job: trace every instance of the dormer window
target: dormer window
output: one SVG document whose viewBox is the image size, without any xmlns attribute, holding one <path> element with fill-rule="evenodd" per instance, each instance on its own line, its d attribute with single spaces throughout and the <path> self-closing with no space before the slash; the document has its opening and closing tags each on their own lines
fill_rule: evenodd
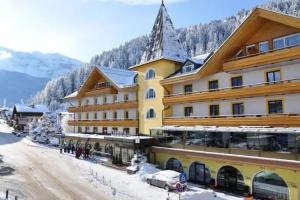
<svg viewBox="0 0 300 200">
<path fill-rule="evenodd" d="M 184 73 L 190 72 L 194 69 L 194 65 L 186 65 L 188 66 L 183 66 L 182 71 Z"/>
<path fill-rule="evenodd" d="M 245 52 L 244 48 L 239 51 L 238 52 L 235 56 L 237 58 L 244 57 L 246 55 Z"/>
<path fill-rule="evenodd" d="M 257 52 L 256 46 L 257 45 L 254 44 L 246 46 L 246 54 L 249 55 L 256 54 Z"/>
</svg>

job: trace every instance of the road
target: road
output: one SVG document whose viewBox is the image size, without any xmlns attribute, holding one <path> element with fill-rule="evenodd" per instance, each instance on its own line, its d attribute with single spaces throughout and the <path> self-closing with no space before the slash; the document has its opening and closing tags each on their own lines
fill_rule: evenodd
<svg viewBox="0 0 300 200">
<path fill-rule="evenodd" d="M 1 165 L 8 166 L 14 169 L 11 175 L 0 176 L 0 192 L 4 192 L 6 188 L 9 188 L 14 195 L 18 195 L 19 199 L 42 200 L 96 200 L 109 199 L 108 195 L 91 184 L 88 180 L 81 176 L 82 173 L 78 167 L 74 162 L 66 162 L 66 156 L 58 153 L 57 149 L 45 148 L 34 144 L 23 138 L 19 138 L 11 134 L 9 128 L 4 124 L 0 124 L 0 155 L 3 156 L 3 161 Z"/>
</svg>

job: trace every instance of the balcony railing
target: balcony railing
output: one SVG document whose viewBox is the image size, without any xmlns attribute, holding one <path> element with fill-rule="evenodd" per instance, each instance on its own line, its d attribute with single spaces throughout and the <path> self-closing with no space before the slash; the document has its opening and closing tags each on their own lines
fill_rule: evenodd
<svg viewBox="0 0 300 200">
<path fill-rule="evenodd" d="M 279 51 L 288 49 L 300 47 L 300 44 L 297 45 L 291 46 L 290 46 L 278 49 L 270 49 L 269 51 L 265 52 L 259 52 L 258 48 L 256 51 L 256 53 L 252 53 L 244 55 L 245 56 L 240 56 L 229 59 L 224 62 L 228 62 L 240 60 L 245 58 L 254 57 L 260 55 L 270 54 L 270 53 Z"/>
<path fill-rule="evenodd" d="M 289 80 L 285 80 L 273 82 L 266 82 L 255 84 L 246 85 L 242 85 L 237 87 L 231 87 L 221 88 L 213 91 L 205 90 L 201 91 L 197 91 L 190 93 L 182 93 L 176 94 L 166 95 L 163 101 L 165 105 L 170 105 L 178 103 L 187 103 L 203 101 L 223 99 L 237 98 L 241 98 L 261 96 L 267 95 L 286 94 L 300 93 L 300 79 L 291 79 Z"/>
<path fill-rule="evenodd" d="M 137 108 L 138 105 L 136 100 L 132 101 L 122 101 L 111 103 L 102 104 L 92 105 L 87 105 L 75 107 L 69 107 L 68 111 L 71 112 L 85 112 L 94 111 L 111 110 L 124 109 Z"/>
<path fill-rule="evenodd" d="M 113 119 L 95 120 L 70 120 L 68 121 L 68 125 L 73 126 L 106 126 L 123 127 L 138 127 L 138 121 L 136 118 L 132 118 L 126 119 L 119 118 L 117 119 Z"/>
<path fill-rule="evenodd" d="M 245 69 L 253 67 L 265 65 L 274 63 L 278 63 L 292 60 L 299 59 L 300 57 L 300 45 L 296 45 L 298 46 L 294 46 L 275 50 L 271 50 L 267 52 L 263 53 L 257 53 L 247 55 L 242 57 L 234 58 L 224 62 L 223 67 L 223 69 L 225 72 L 238 70 Z"/>
<path fill-rule="evenodd" d="M 284 127 L 300 127 L 300 114 L 296 113 L 280 113 L 276 114 L 267 114 L 269 115 L 256 114 L 231 115 L 207 116 L 179 116 L 165 117 L 163 121 L 163 125 L 195 126 L 199 125 L 200 126 L 261 126 Z"/>
</svg>

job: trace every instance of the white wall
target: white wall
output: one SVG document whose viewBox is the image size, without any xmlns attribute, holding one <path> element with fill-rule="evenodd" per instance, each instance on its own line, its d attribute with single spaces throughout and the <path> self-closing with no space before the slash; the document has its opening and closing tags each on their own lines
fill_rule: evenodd
<svg viewBox="0 0 300 200">
<path fill-rule="evenodd" d="M 218 101 L 204 102 L 185 104 L 177 104 L 172 106 L 173 110 L 173 117 L 180 117 L 184 116 L 184 107 L 189 106 L 193 106 L 193 116 L 209 116 L 209 105 L 215 104 L 219 104 L 220 108 L 220 115 L 232 115 L 232 103 L 237 103 L 241 102 L 244 103 L 244 110 L 245 114 L 256 115 L 263 115 L 268 114 L 267 101 L 270 100 L 283 99 L 283 113 L 291 113 L 300 114 L 300 94 L 295 94 L 293 95 L 284 95 L 265 97 L 246 98 L 242 99 L 228 100 Z"/>
</svg>

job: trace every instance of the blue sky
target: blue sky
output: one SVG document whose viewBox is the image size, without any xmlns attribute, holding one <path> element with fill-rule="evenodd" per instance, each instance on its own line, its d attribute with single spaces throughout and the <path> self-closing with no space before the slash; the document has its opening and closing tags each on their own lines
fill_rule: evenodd
<svg viewBox="0 0 300 200">
<path fill-rule="evenodd" d="M 0 0 L 0 45 L 5 47 L 23 51 L 57 52 L 85 61 L 89 61 L 92 56 L 105 50 L 108 50 L 138 36 L 150 33 L 152 27 L 159 8 L 161 0 Z M 205 23 L 215 19 L 222 19 L 233 14 L 242 9 L 249 9 L 267 2 L 267 0 L 165 0 L 166 6 L 176 28 L 189 26 L 194 24 Z"/>
</svg>

